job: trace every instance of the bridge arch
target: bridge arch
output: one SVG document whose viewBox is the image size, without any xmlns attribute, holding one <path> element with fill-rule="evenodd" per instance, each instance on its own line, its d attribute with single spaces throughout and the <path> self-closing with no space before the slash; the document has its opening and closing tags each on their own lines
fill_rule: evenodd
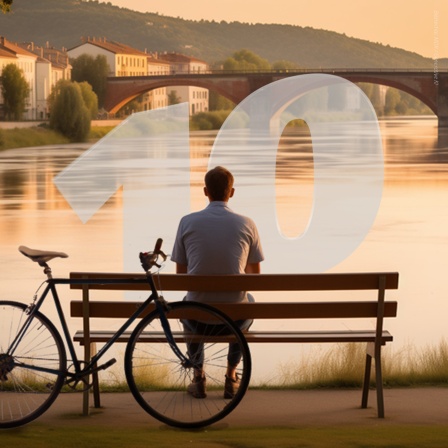
<svg viewBox="0 0 448 448">
<path fill-rule="evenodd" d="M 434 114 L 437 115 L 437 105 L 432 98 L 429 97 L 415 87 L 415 85 L 409 85 L 409 83 L 404 82 L 394 79 L 390 79 L 382 77 L 366 76 L 362 77 L 350 76 L 346 78 L 355 83 L 368 83 L 387 86 L 392 87 L 405 92 L 420 100 L 424 104 L 429 107 Z"/>
<path fill-rule="evenodd" d="M 196 79 L 190 79 L 171 77 L 171 79 L 149 79 L 145 76 L 146 82 L 137 82 L 131 86 L 127 85 L 129 77 L 121 78 L 109 78 L 109 81 L 106 94 L 105 109 L 112 114 L 115 113 L 128 102 L 149 91 L 161 88 L 180 86 L 187 86 L 204 88 L 208 90 L 214 91 L 236 104 L 242 100 L 241 96 L 235 94 L 224 86 L 206 80 Z"/>
<path fill-rule="evenodd" d="M 126 103 L 143 93 L 157 88 L 175 86 L 198 86 L 215 92 L 237 104 L 253 92 L 268 84 L 287 77 L 310 73 L 323 73 L 336 75 L 356 83 L 361 82 L 379 84 L 397 88 L 417 98 L 429 107 L 438 118 L 439 145 L 443 137 L 444 144 L 448 144 L 448 71 L 441 71 L 436 74 L 433 70 L 392 70 L 370 69 L 336 70 L 327 69 L 323 70 L 291 70 L 259 72 L 239 72 L 185 73 L 180 73 L 169 75 L 133 77 L 109 77 L 104 108 L 110 112 L 115 112 Z"/>
</svg>

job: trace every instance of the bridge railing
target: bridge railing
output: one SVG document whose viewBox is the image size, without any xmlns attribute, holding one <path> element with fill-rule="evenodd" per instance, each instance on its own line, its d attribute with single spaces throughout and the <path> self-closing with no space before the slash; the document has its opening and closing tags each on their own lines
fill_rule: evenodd
<svg viewBox="0 0 448 448">
<path fill-rule="evenodd" d="M 198 77 L 223 76 L 252 75 L 273 75 L 277 74 L 281 75 L 288 74 L 292 75 L 297 74 L 320 73 L 329 74 L 346 73 L 375 74 L 379 73 L 383 74 L 394 73 L 419 73 L 426 74 L 435 72 L 433 68 L 423 69 L 407 68 L 409 69 L 399 68 L 312 68 L 301 68 L 297 69 L 282 69 L 260 70 L 232 70 L 216 69 L 205 71 L 173 71 L 168 74 L 163 74 L 136 76 L 109 77 L 109 79 L 129 79 L 166 78 L 179 77 L 183 76 L 188 77 Z M 448 69 L 439 69 L 437 73 L 448 73 Z"/>
</svg>

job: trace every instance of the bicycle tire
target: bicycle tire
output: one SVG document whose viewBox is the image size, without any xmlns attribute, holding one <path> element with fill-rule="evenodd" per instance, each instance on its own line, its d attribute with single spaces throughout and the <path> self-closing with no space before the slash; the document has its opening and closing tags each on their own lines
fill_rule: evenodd
<svg viewBox="0 0 448 448">
<path fill-rule="evenodd" d="M 37 418 L 47 410 L 57 397 L 64 383 L 66 366 L 66 356 L 65 347 L 58 331 L 48 318 L 39 312 L 35 312 L 33 320 L 14 350 L 12 354 L 8 354 L 8 349 L 20 329 L 28 317 L 26 313 L 27 307 L 24 303 L 9 301 L 0 301 L 0 428 L 12 428 L 26 424 Z M 50 369 L 57 370 L 57 374 L 43 370 Z"/>
<path fill-rule="evenodd" d="M 157 419 L 171 426 L 183 428 L 196 428 L 207 426 L 220 420 L 230 413 L 240 402 L 248 388 L 251 372 L 251 358 L 249 348 L 242 332 L 233 321 L 220 311 L 210 306 L 195 302 L 178 302 L 169 304 L 169 309 L 166 313 L 173 333 L 177 335 L 176 344 L 187 357 L 187 341 L 204 342 L 204 366 L 207 388 L 207 398 L 194 398 L 186 391 L 193 378 L 193 368 L 185 367 L 182 362 L 174 353 L 168 343 L 159 319 L 159 311 L 154 311 L 142 320 L 133 332 L 127 346 L 125 356 L 125 371 L 128 384 L 134 397 L 144 410 Z M 229 340 L 238 345 L 242 357 L 237 372 L 240 379 L 240 384 L 233 398 L 224 398 L 225 378 L 229 348 Z M 218 334 L 214 329 L 208 336 L 206 330 L 202 336 L 185 331 L 182 323 L 189 315 L 201 313 L 201 321 L 213 323 L 204 325 L 208 328 L 218 328 Z M 212 332 L 216 336 L 226 334 L 225 343 L 220 337 L 213 339 Z"/>
</svg>

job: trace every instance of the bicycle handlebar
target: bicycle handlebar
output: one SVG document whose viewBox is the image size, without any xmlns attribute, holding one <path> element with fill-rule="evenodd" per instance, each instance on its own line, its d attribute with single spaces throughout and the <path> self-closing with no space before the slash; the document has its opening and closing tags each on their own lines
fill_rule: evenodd
<svg viewBox="0 0 448 448">
<path fill-rule="evenodd" d="M 162 238 L 158 238 L 155 244 L 154 250 L 149 252 L 140 252 L 139 256 L 142 267 L 147 272 L 154 266 L 160 268 L 162 265 L 157 263 L 160 255 L 164 262 L 167 258 L 167 256 L 161 249 L 163 242 Z"/>
</svg>

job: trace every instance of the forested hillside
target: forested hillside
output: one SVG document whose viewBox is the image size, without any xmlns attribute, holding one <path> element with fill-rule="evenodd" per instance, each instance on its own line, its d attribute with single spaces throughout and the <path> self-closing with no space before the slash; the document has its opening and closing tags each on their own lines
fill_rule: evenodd
<svg viewBox="0 0 448 448">
<path fill-rule="evenodd" d="M 411 52 L 359 39 L 352 38 L 333 32 L 305 27 L 282 25 L 251 24 L 237 22 L 191 21 L 148 13 L 141 13 L 95 1 L 65 0 L 15 0 L 10 14 L 0 14 L 0 34 L 15 42 L 32 41 L 40 45 L 49 42 L 51 46 L 69 48 L 79 44 L 81 35 L 103 37 L 125 43 L 139 49 L 153 52 L 176 51 L 203 59 L 211 64 L 217 64 L 237 50 L 247 48 L 271 62 L 286 60 L 305 68 L 432 68 L 434 61 Z"/>
</svg>

